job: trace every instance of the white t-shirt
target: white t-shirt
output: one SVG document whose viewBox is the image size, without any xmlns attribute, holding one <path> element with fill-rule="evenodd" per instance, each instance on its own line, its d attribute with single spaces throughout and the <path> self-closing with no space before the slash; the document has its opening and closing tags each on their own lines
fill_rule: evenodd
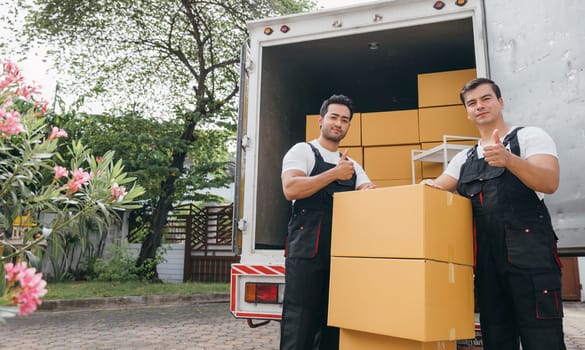
<svg viewBox="0 0 585 350">
<path fill-rule="evenodd" d="M 294 145 L 285 155 L 283 159 L 282 174 L 286 171 L 291 170 L 300 170 L 309 176 L 315 165 L 315 156 L 310 146 L 305 141 Z M 317 148 L 323 158 L 324 161 L 331 164 L 337 164 L 341 157 L 340 153 L 337 151 L 333 152 L 326 149 L 319 144 L 318 140 L 314 140 L 310 143 Z M 356 175 L 356 189 L 362 184 L 371 182 L 362 167 L 354 160 L 348 157 L 354 164 L 354 168 Z"/>
<path fill-rule="evenodd" d="M 520 151 L 520 157 L 524 159 L 537 154 L 545 154 L 554 156 L 558 158 L 556 145 L 553 139 L 543 130 L 537 127 L 525 127 L 518 131 L 517 135 Z M 459 179 L 460 171 L 461 167 L 467 159 L 468 148 L 458 153 L 449 163 L 444 173 L 445 174 L 450 176 L 457 180 Z M 480 141 L 478 143 L 477 150 L 478 158 L 483 158 L 483 148 Z M 541 200 L 544 196 L 543 193 L 534 191 Z M 508 132 L 509 133 L 517 127 L 511 127 Z M 505 138 L 506 134 L 501 140 Z"/>
</svg>

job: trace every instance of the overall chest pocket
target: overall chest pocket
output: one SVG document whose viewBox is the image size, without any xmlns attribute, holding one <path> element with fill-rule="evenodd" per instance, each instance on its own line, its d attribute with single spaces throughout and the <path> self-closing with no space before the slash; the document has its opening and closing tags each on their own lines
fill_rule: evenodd
<svg viewBox="0 0 585 350">
<path fill-rule="evenodd" d="M 505 233 L 505 240 L 509 262 L 513 265 L 520 268 L 539 268 L 550 269 L 554 267 L 555 261 L 553 249 L 554 247 L 554 233 L 544 225 L 534 224 L 532 225 L 522 225 L 506 226 Z"/>
<path fill-rule="evenodd" d="M 319 212 L 310 212 L 303 209 L 293 215 L 290 220 L 288 226 L 288 231 L 286 245 L 285 256 L 293 258 L 314 258 L 317 254 L 319 246 L 319 241 L 322 223 L 323 213 Z"/>
<path fill-rule="evenodd" d="M 486 210 L 491 211 L 497 207 L 499 200 L 499 187 L 500 181 L 505 172 L 505 168 L 499 168 L 491 167 L 481 159 L 475 162 L 467 169 L 462 169 L 458 183 L 457 188 L 459 194 L 470 199 L 474 210 L 474 215 L 482 212 Z M 476 169 L 478 162 L 486 164 Z"/>
</svg>

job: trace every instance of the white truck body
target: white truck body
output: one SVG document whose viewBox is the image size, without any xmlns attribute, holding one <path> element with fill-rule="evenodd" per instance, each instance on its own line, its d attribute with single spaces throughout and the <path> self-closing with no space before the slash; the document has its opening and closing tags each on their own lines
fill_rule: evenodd
<svg viewBox="0 0 585 350">
<path fill-rule="evenodd" d="M 333 93 L 344 93 L 353 99 L 359 113 L 417 108 L 416 74 L 471 68 L 476 68 L 477 75 L 492 78 L 501 87 L 505 104 L 504 117 L 509 124 L 539 126 L 546 130 L 557 142 L 561 168 L 561 184 L 557 192 L 545 198 L 558 236 L 560 252 L 566 255 L 585 255 L 585 157 L 579 153 L 585 150 L 585 27 L 585 6 L 580 0 L 548 1 L 518 0 L 470 0 L 466 1 L 390 0 L 318 11 L 309 13 L 249 22 L 250 44 L 243 66 L 239 135 L 239 148 L 235 216 L 239 227 L 234 229 L 236 248 L 241 254 L 241 263 L 233 266 L 231 311 L 236 318 L 279 319 L 282 304 L 246 303 L 242 292 L 247 281 L 284 282 L 284 243 L 291 206 L 283 197 L 280 177 L 282 157 L 292 145 L 305 140 L 305 115 L 318 114 L 321 102 Z M 436 3 L 443 3 L 443 9 L 435 8 Z M 379 46 L 377 50 L 368 49 L 375 43 Z M 265 34 L 265 28 L 271 28 L 271 35 Z"/>
</svg>

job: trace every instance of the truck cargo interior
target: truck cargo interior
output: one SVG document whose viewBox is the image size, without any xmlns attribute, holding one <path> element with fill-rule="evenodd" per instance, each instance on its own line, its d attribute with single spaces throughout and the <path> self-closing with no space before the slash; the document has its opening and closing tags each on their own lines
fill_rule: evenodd
<svg viewBox="0 0 585 350">
<path fill-rule="evenodd" d="M 472 18 L 455 20 L 331 38 L 281 45 L 265 46 L 262 51 L 262 58 L 261 85 L 259 139 L 255 249 L 283 249 L 286 230 L 291 208 L 283 196 L 280 178 L 282 158 L 288 149 L 295 143 L 305 141 L 305 116 L 311 114 L 318 114 L 322 101 L 333 94 L 342 93 L 354 99 L 356 112 L 370 112 L 418 109 L 417 74 L 475 68 L 474 32 Z"/>
</svg>

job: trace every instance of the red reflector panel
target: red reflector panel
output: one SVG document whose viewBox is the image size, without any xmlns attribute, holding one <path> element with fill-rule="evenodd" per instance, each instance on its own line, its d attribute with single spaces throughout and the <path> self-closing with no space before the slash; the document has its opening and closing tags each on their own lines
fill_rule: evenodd
<svg viewBox="0 0 585 350">
<path fill-rule="evenodd" d="M 433 6 L 435 9 L 440 10 L 444 8 L 445 7 L 445 3 L 442 1 L 436 1 L 434 5 Z"/>
<path fill-rule="evenodd" d="M 279 289 L 282 293 L 283 288 L 279 288 L 279 283 L 246 283 L 245 288 L 245 301 L 251 303 L 271 303 L 273 304 L 282 303 L 282 296 L 279 297 Z"/>
</svg>

